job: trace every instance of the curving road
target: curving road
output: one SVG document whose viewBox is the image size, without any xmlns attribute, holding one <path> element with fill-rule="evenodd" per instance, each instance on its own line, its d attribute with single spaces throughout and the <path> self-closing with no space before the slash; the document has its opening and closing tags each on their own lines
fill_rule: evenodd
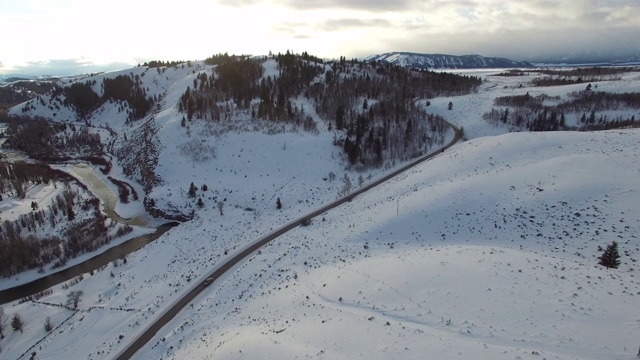
<svg viewBox="0 0 640 360">
<path fill-rule="evenodd" d="M 463 135 L 462 130 L 448 122 L 447 123 L 454 131 L 455 135 L 452 141 L 437 151 L 420 157 L 408 164 L 357 190 L 334 201 L 315 211 L 305 215 L 260 238 L 211 272 L 207 278 L 212 280 L 204 280 L 194 286 L 180 298 L 126 347 L 113 359 L 120 360 L 129 359 L 143 346 L 154 337 L 156 333 L 170 321 L 213 281 L 214 282 L 227 271 L 260 248 L 290 230 L 302 224 L 303 221 L 310 220 L 346 202 L 352 201 L 355 197 L 424 162 L 443 152 L 459 141 Z"/>
</svg>

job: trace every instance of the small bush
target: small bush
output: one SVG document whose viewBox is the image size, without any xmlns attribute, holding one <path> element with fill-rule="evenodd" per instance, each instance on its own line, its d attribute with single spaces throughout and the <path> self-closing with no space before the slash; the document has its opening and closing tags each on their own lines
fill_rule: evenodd
<svg viewBox="0 0 640 360">
<path fill-rule="evenodd" d="M 53 330 L 53 326 L 54 327 L 50 317 L 47 317 L 45 320 L 44 324 L 44 328 L 46 332 L 49 332 Z"/>
</svg>

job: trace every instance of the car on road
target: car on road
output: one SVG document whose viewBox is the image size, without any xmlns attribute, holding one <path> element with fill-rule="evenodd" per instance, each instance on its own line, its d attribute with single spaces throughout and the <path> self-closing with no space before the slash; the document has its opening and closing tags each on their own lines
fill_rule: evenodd
<svg viewBox="0 0 640 360">
<path fill-rule="evenodd" d="M 206 280 L 205 278 L 204 285 L 207 286 L 213 281 L 213 278 L 211 277 L 208 277 Z"/>
</svg>

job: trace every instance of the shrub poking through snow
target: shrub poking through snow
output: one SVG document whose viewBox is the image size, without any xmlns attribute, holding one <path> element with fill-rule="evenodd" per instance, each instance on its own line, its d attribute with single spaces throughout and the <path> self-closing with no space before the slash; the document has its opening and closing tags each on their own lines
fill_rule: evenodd
<svg viewBox="0 0 640 360">
<path fill-rule="evenodd" d="M 53 325 L 52 321 L 50 317 L 47 317 L 45 320 L 44 324 L 44 328 L 46 332 L 48 332 L 52 331 L 54 326 Z"/>
<path fill-rule="evenodd" d="M 14 331 L 20 331 L 21 333 L 23 332 L 24 322 L 19 314 L 15 314 L 12 318 L 11 322 L 11 326 Z"/>
</svg>

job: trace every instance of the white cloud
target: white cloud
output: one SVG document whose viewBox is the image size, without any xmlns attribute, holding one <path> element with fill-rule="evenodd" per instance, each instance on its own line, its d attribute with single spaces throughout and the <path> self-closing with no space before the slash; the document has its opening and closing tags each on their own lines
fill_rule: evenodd
<svg viewBox="0 0 640 360">
<path fill-rule="evenodd" d="M 114 62 L 97 64 L 91 61 L 80 58 L 78 59 L 52 59 L 44 61 L 30 61 L 23 64 L 17 65 L 12 68 L 12 73 L 26 75 L 47 75 L 60 76 L 93 73 L 129 68 L 133 65 L 129 63 Z"/>
<path fill-rule="evenodd" d="M 115 0 L 108 2 L 64 0 L 54 2 L 39 0 L 0 2 L 0 32 L 11 35 L 3 38 L 4 55 L 0 73 L 54 59 L 79 59 L 96 64 L 119 63 L 134 64 L 142 60 L 200 59 L 217 52 L 265 54 L 269 51 L 305 51 L 325 57 L 358 56 L 387 51 L 442 52 L 457 54 L 478 53 L 524 59 L 539 55 L 572 51 L 619 52 L 626 48 L 630 52 L 640 49 L 640 40 L 632 34 L 640 33 L 640 3 L 627 1 L 587 0 L 561 1 L 537 0 L 505 2 L 501 0 L 320 0 L 316 1 L 296 0 L 222 0 L 214 1 L 186 0 L 168 5 L 154 1 Z"/>
</svg>

